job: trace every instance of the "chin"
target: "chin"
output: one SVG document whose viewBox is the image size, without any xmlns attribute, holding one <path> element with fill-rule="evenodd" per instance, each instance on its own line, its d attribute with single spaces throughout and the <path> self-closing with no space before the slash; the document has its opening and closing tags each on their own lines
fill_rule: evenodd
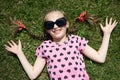
<svg viewBox="0 0 120 80">
<path fill-rule="evenodd" d="M 59 34 L 56 35 L 52 38 L 59 40 L 60 38 L 60 40 L 65 37 L 63 36 L 65 35 Z"/>
</svg>

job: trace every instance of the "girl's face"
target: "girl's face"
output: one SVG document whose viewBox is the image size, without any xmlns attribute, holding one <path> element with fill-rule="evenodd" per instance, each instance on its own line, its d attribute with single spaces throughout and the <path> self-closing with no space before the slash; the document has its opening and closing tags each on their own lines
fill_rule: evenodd
<svg viewBox="0 0 120 80">
<path fill-rule="evenodd" d="M 53 12 L 51 12 L 46 15 L 46 20 L 47 22 L 49 21 L 53 23 L 53 28 L 50 28 L 50 29 L 46 29 L 47 33 L 49 33 L 53 39 L 53 41 L 55 41 L 55 42 L 63 42 L 66 41 L 67 38 L 66 32 L 68 27 L 69 27 L 69 23 L 66 21 L 66 19 L 64 18 L 64 15 L 60 12 L 59 11 L 53 11 Z M 60 25 L 63 25 L 63 26 L 59 26 L 59 24 L 57 24 L 59 21 Z M 60 23 L 60 22 L 63 22 L 63 23 Z M 64 23 L 65 22 L 65 23 Z M 48 25 L 49 25 L 49 24 Z"/>
</svg>

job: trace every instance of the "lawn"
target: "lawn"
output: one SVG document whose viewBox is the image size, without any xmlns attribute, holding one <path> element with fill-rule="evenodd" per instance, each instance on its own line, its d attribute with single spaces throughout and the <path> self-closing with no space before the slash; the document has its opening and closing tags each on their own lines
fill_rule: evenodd
<svg viewBox="0 0 120 80">
<path fill-rule="evenodd" d="M 108 52 L 106 60 L 107 61 L 103 64 L 99 64 L 92 61 L 85 57 L 86 67 L 90 77 L 90 80 L 119 80 L 120 78 L 120 1 L 118 0 L 0 0 L 0 80 L 29 80 L 28 76 L 27 76 L 22 67 L 17 57 L 13 54 L 9 52 L 8 52 L 4 49 L 4 45 L 10 40 L 14 40 L 16 42 L 20 39 L 22 43 L 24 53 L 31 64 L 33 65 L 36 57 L 35 54 L 36 47 L 41 44 L 42 40 L 35 39 L 30 37 L 27 33 L 26 31 L 23 31 L 15 37 L 13 36 L 13 32 L 10 26 L 9 17 L 9 16 L 13 16 L 17 19 L 22 21 L 33 33 L 38 34 L 43 34 L 42 30 L 44 14 L 50 10 L 54 9 L 63 10 L 67 15 L 67 17 L 70 23 L 70 27 L 72 27 L 74 22 L 74 19 L 78 17 L 81 12 L 86 11 L 88 15 L 89 14 L 93 14 L 98 15 L 99 18 L 101 18 L 101 24 L 102 22 L 104 24 L 106 16 L 107 18 L 113 17 L 114 21 L 115 19 L 119 22 L 117 26 L 112 33 L 110 40 Z M 89 45 L 96 49 L 96 50 L 99 49 L 102 39 L 102 33 L 99 26 L 99 23 L 93 26 L 89 25 L 86 21 L 85 23 L 82 23 L 78 24 L 79 29 L 76 33 L 77 35 L 82 36 L 83 36 L 89 40 Z M 39 77 L 35 80 L 49 80 L 46 68 L 46 66 L 43 71 Z"/>
</svg>

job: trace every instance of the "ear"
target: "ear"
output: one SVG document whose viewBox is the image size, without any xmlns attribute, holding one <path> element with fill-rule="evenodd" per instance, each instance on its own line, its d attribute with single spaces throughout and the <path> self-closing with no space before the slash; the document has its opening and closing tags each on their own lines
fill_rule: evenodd
<svg viewBox="0 0 120 80">
<path fill-rule="evenodd" d="M 67 20 L 66 28 L 69 28 L 69 22 Z"/>
</svg>

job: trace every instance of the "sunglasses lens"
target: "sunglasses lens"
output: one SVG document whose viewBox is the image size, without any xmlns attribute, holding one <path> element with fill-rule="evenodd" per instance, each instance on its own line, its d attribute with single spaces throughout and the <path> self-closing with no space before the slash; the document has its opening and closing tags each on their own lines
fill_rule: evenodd
<svg viewBox="0 0 120 80">
<path fill-rule="evenodd" d="M 50 21 L 46 21 L 44 24 L 45 28 L 48 30 L 53 29 L 54 25 L 54 22 Z"/>
<path fill-rule="evenodd" d="M 61 18 L 57 20 L 56 20 L 55 24 L 56 23 L 58 27 L 62 27 L 66 25 L 66 19 L 65 18 Z"/>
<path fill-rule="evenodd" d="M 44 25 L 47 30 L 53 29 L 55 23 L 58 27 L 62 27 L 66 25 L 66 20 L 63 16 L 63 18 L 57 19 L 56 22 L 50 21 L 48 21 L 44 22 Z"/>
</svg>

